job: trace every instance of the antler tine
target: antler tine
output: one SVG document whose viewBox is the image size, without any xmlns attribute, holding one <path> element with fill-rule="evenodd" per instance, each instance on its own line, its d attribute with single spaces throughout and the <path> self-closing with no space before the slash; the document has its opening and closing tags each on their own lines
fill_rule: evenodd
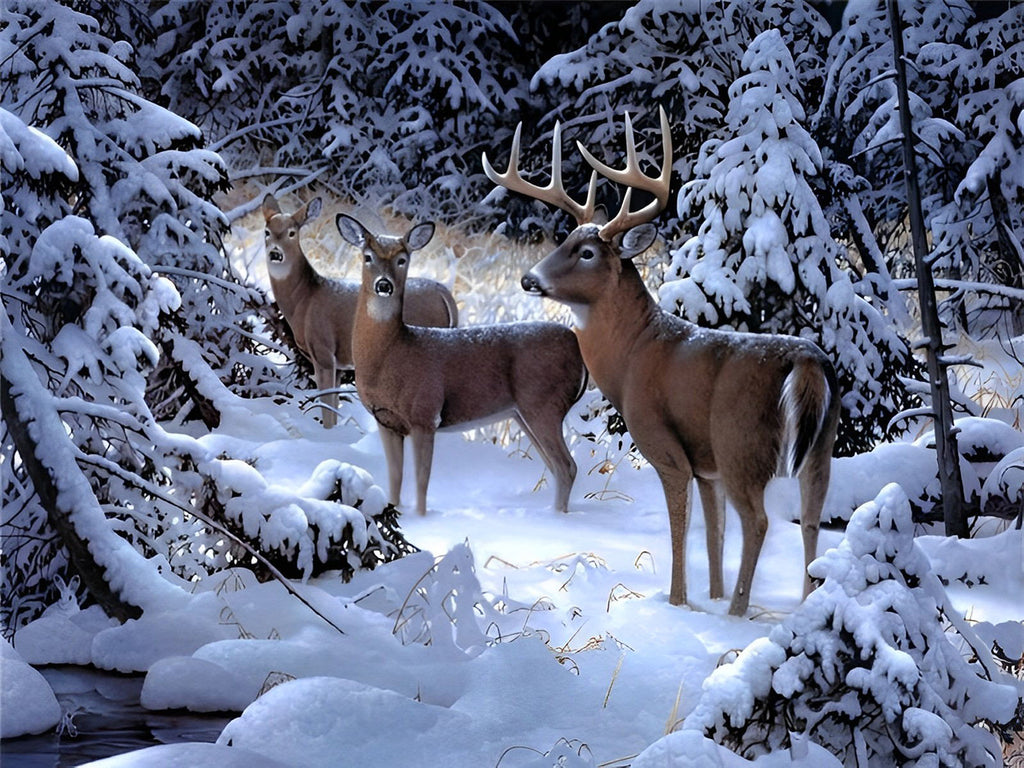
<svg viewBox="0 0 1024 768">
<path fill-rule="evenodd" d="M 513 139 L 508 168 L 505 173 L 498 173 L 491 164 L 485 151 L 482 158 L 485 173 L 494 183 L 507 189 L 553 205 L 567 212 L 575 218 L 579 226 L 591 222 L 595 213 L 597 172 L 592 173 L 585 204 L 581 205 L 571 198 L 565 191 L 562 180 L 561 157 L 561 125 L 556 122 L 553 134 L 552 163 L 551 181 L 545 186 L 539 186 L 523 179 L 519 171 L 519 160 L 522 123 L 517 126 Z"/>
<path fill-rule="evenodd" d="M 626 167 L 621 170 L 613 168 L 596 159 L 579 141 L 577 145 L 588 164 L 604 177 L 627 186 L 620 209 L 616 216 L 601 228 L 600 237 L 605 240 L 610 240 L 619 233 L 652 220 L 667 206 L 670 190 L 672 163 L 672 139 L 667 115 L 663 107 L 659 107 L 663 149 L 663 162 L 659 177 L 649 177 L 641 170 L 637 159 L 635 139 L 630 114 L 625 114 L 626 148 Z M 634 188 L 652 193 L 656 198 L 638 211 L 630 211 L 631 193 Z"/>
</svg>

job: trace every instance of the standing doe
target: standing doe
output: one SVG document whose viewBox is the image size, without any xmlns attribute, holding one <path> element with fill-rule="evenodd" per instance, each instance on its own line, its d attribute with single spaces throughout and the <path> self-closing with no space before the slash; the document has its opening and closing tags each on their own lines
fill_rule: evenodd
<svg viewBox="0 0 1024 768">
<path fill-rule="evenodd" d="M 826 355 L 811 342 L 790 336 L 753 334 L 704 329 L 662 310 L 646 288 L 632 259 L 652 244 L 657 232 L 649 222 L 665 208 L 669 195 L 672 148 L 667 116 L 660 110 L 664 159 L 658 177 L 648 177 L 639 167 L 630 118 L 626 116 L 626 168 L 619 171 L 600 162 L 578 143 L 585 159 L 593 169 L 584 206 L 571 199 L 561 185 L 561 129 L 554 127 L 552 181 L 543 188 L 523 180 L 518 169 L 521 124 L 515 133 L 507 172 L 497 173 L 484 154 L 484 170 L 495 184 L 557 206 L 575 217 L 578 225 L 565 241 L 522 278 L 525 291 L 562 302 L 573 308 L 582 355 L 596 384 L 622 416 L 638 448 L 659 474 L 667 501 L 673 557 L 669 602 L 679 605 L 687 602 L 685 553 L 690 481 L 696 478 L 706 521 L 711 598 L 723 597 L 722 562 L 726 495 L 740 516 L 743 532 L 742 560 L 729 613 L 742 616 L 748 608 L 752 581 L 768 523 L 764 505 L 764 490 L 772 476 L 785 473 L 800 477 L 805 596 L 812 588 L 805 568 L 815 556 L 821 510 L 827 488 L 840 405 L 834 371 Z M 618 215 L 602 226 L 593 223 L 597 174 L 627 187 Z M 654 199 L 637 211 L 630 210 L 633 188 L 652 194 Z"/>
<path fill-rule="evenodd" d="M 359 288 L 358 283 L 321 276 L 311 265 L 302 250 L 299 235 L 302 226 L 319 215 L 323 205 L 320 198 L 315 198 L 290 215 L 282 213 L 274 195 L 268 194 L 261 204 L 266 223 L 265 238 L 268 271 L 274 294 L 301 351 L 313 364 L 317 388 L 325 392 L 324 399 L 327 406 L 322 420 L 328 429 L 336 424 L 337 393 L 335 389 L 337 381 L 336 370 L 352 370 L 353 362 L 351 338 Z M 441 284 L 432 280 L 414 278 L 409 281 L 409 299 L 405 307 L 407 321 L 416 325 L 450 327 L 457 325 L 457 306 L 450 292 Z"/>
<path fill-rule="evenodd" d="M 403 237 L 374 235 L 355 219 L 341 213 L 335 221 L 343 238 L 360 249 L 364 260 L 353 338 L 356 386 L 362 401 L 378 423 L 389 471 L 390 502 L 399 504 L 402 478 L 404 436 L 411 436 L 415 464 L 418 514 L 426 514 L 426 494 L 431 468 L 435 432 L 442 428 L 462 428 L 514 416 L 556 479 L 556 509 L 565 513 L 577 467 L 563 439 L 563 417 L 584 392 L 587 378 L 576 337 L 557 323 L 536 322 L 447 329 L 414 327 L 402 320 L 410 253 L 425 246 L 433 236 L 434 225 L 428 222 L 414 227 Z"/>
</svg>

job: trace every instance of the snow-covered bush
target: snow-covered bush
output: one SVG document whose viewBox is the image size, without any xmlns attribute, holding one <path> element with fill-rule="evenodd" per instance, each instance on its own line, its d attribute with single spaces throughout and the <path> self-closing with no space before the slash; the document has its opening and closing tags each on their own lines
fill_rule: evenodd
<svg viewBox="0 0 1024 768">
<path fill-rule="evenodd" d="M 237 459 L 217 459 L 195 467 L 202 476 L 202 487 L 197 491 L 195 503 L 240 539 L 251 543 L 280 573 L 292 578 L 305 577 L 328 570 L 337 570 L 346 580 L 357 570 L 369 568 L 412 550 L 397 532 L 398 511 L 387 503 L 383 493 L 364 469 L 333 460 L 323 462 L 303 485 L 294 490 L 271 486 L 251 464 Z M 246 562 L 246 552 L 236 552 L 235 562 Z M 262 571 L 259 564 L 253 563 L 253 569 Z M 221 565 L 228 566 L 231 561 L 226 559 Z"/>
<path fill-rule="evenodd" d="M 847 766 L 996 766 L 1001 764 L 999 740 L 985 727 L 1013 720 L 1024 690 L 993 661 L 991 649 L 952 608 L 943 587 L 914 538 L 909 503 L 900 487 L 891 484 L 853 515 L 844 540 L 813 563 L 809 572 L 823 583 L 788 619 L 743 651 L 734 662 L 720 667 L 706 680 L 699 703 L 685 721 L 684 728 L 698 730 L 746 756 L 785 747 L 792 733 L 805 734 L 840 757 Z"/>
<path fill-rule="evenodd" d="M 743 54 L 759 32 L 776 28 L 791 46 L 803 77 L 819 81 L 827 23 L 817 10 L 802 0 L 764 3 L 745 0 L 711 3 L 696 0 L 674 3 L 643 0 L 627 11 L 619 21 L 605 25 L 582 48 L 550 58 L 534 77 L 532 87 L 540 93 L 551 113 L 592 150 L 601 147 L 610 155 L 603 160 L 622 167 L 624 146 L 617 134 L 624 111 L 636 116 L 656 114 L 658 105 L 665 107 L 672 124 L 675 171 L 684 182 L 689 179 L 701 145 L 721 128 L 726 111 L 729 88 L 740 73 Z M 565 178 L 582 186 L 590 176 L 577 152 L 565 156 Z M 641 158 L 655 165 L 660 161 L 660 141 L 653 130 L 650 140 L 637 143 Z M 531 159 L 524 167 L 543 167 L 549 133 L 535 138 Z M 622 191 L 605 184 L 598 196 L 609 210 L 617 210 Z M 675 201 L 681 190 L 674 183 L 667 217 L 676 213 Z M 700 221 L 683 219 L 682 231 L 693 231 Z M 674 237 L 678 224 L 670 223 L 664 228 Z M 648 122 L 655 126 L 657 121 L 638 119 L 637 124 Z"/>
<path fill-rule="evenodd" d="M 913 442 L 882 443 L 870 451 L 834 460 L 832 479 L 823 510 L 823 523 L 846 523 L 859 506 L 871 500 L 888 484 L 897 482 L 907 495 L 915 523 L 926 523 L 941 520 L 942 508 L 933 433 L 929 431 Z M 1020 463 L 1020 451 L 1024 449 L 1024 435 L 1001 421 L 976 417 L 965 417 L 956 420 L 955 425 L 958 430 L 961 474 L 969 514 L 1008 519 L 1019 513 L 1021 472 L 1014 474 L 1014 465 Z"/>
</svg>

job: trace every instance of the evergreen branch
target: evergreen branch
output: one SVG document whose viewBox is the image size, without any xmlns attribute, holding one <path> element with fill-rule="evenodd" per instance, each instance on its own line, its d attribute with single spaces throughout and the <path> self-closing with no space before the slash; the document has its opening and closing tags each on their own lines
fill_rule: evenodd
<svg viewBox="0 0 1024 768">
<path fill-rule="evenodd" d="M 937 289 L 953 291 L 967 291 L 986 294 L 995 295 L 1024 302 L 1024 289 L 982 282 L 939 278 L 934 278 L 934 284 Z M 912 278 L 901 278 L 892 280 L 893 287 L 901 291 L 912 291 L 917 290 L 917 281 Z"/>
<path fill-rule="evenodd" d="M 242 548 L 265 568 L 271 576 L 283 586 L 285 590 L 330 626 L 341 634 L 346 634 L 344 630 L 311 603 L 297 589 L 265 555 L 247 541 L 205 513 L 170 496 L 161 489 L 138 475 L 127 471 L 115 463 L 103 457 L 87 454 L 78 449 L 77 461 L 105 470 L 128 484 L 181 511 L 198 519 L 223 535 Z"/>
</svg>

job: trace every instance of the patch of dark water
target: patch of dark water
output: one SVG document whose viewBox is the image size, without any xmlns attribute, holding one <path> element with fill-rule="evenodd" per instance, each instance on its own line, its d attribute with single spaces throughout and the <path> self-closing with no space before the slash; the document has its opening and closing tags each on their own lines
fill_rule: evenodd
<svg viewBox="0 0 1024 768">
<path fill-rule="evenodd" d="M 188 742 L 214 742 L 233 715 L 222 713 L 209 715 L 184 712 L 153 712 L 141 708 L 140 698 L 144 677 L 140 675 L 121 675 L 83 667 L 51 667 L 39 669 L 53 689 L 64 713 L 64 720 L 58 728 L 46 734 L 3 740 L 0 744 L 0 767 L 5 768 L 65 768 L 155 745 Z"/>
</svg>

